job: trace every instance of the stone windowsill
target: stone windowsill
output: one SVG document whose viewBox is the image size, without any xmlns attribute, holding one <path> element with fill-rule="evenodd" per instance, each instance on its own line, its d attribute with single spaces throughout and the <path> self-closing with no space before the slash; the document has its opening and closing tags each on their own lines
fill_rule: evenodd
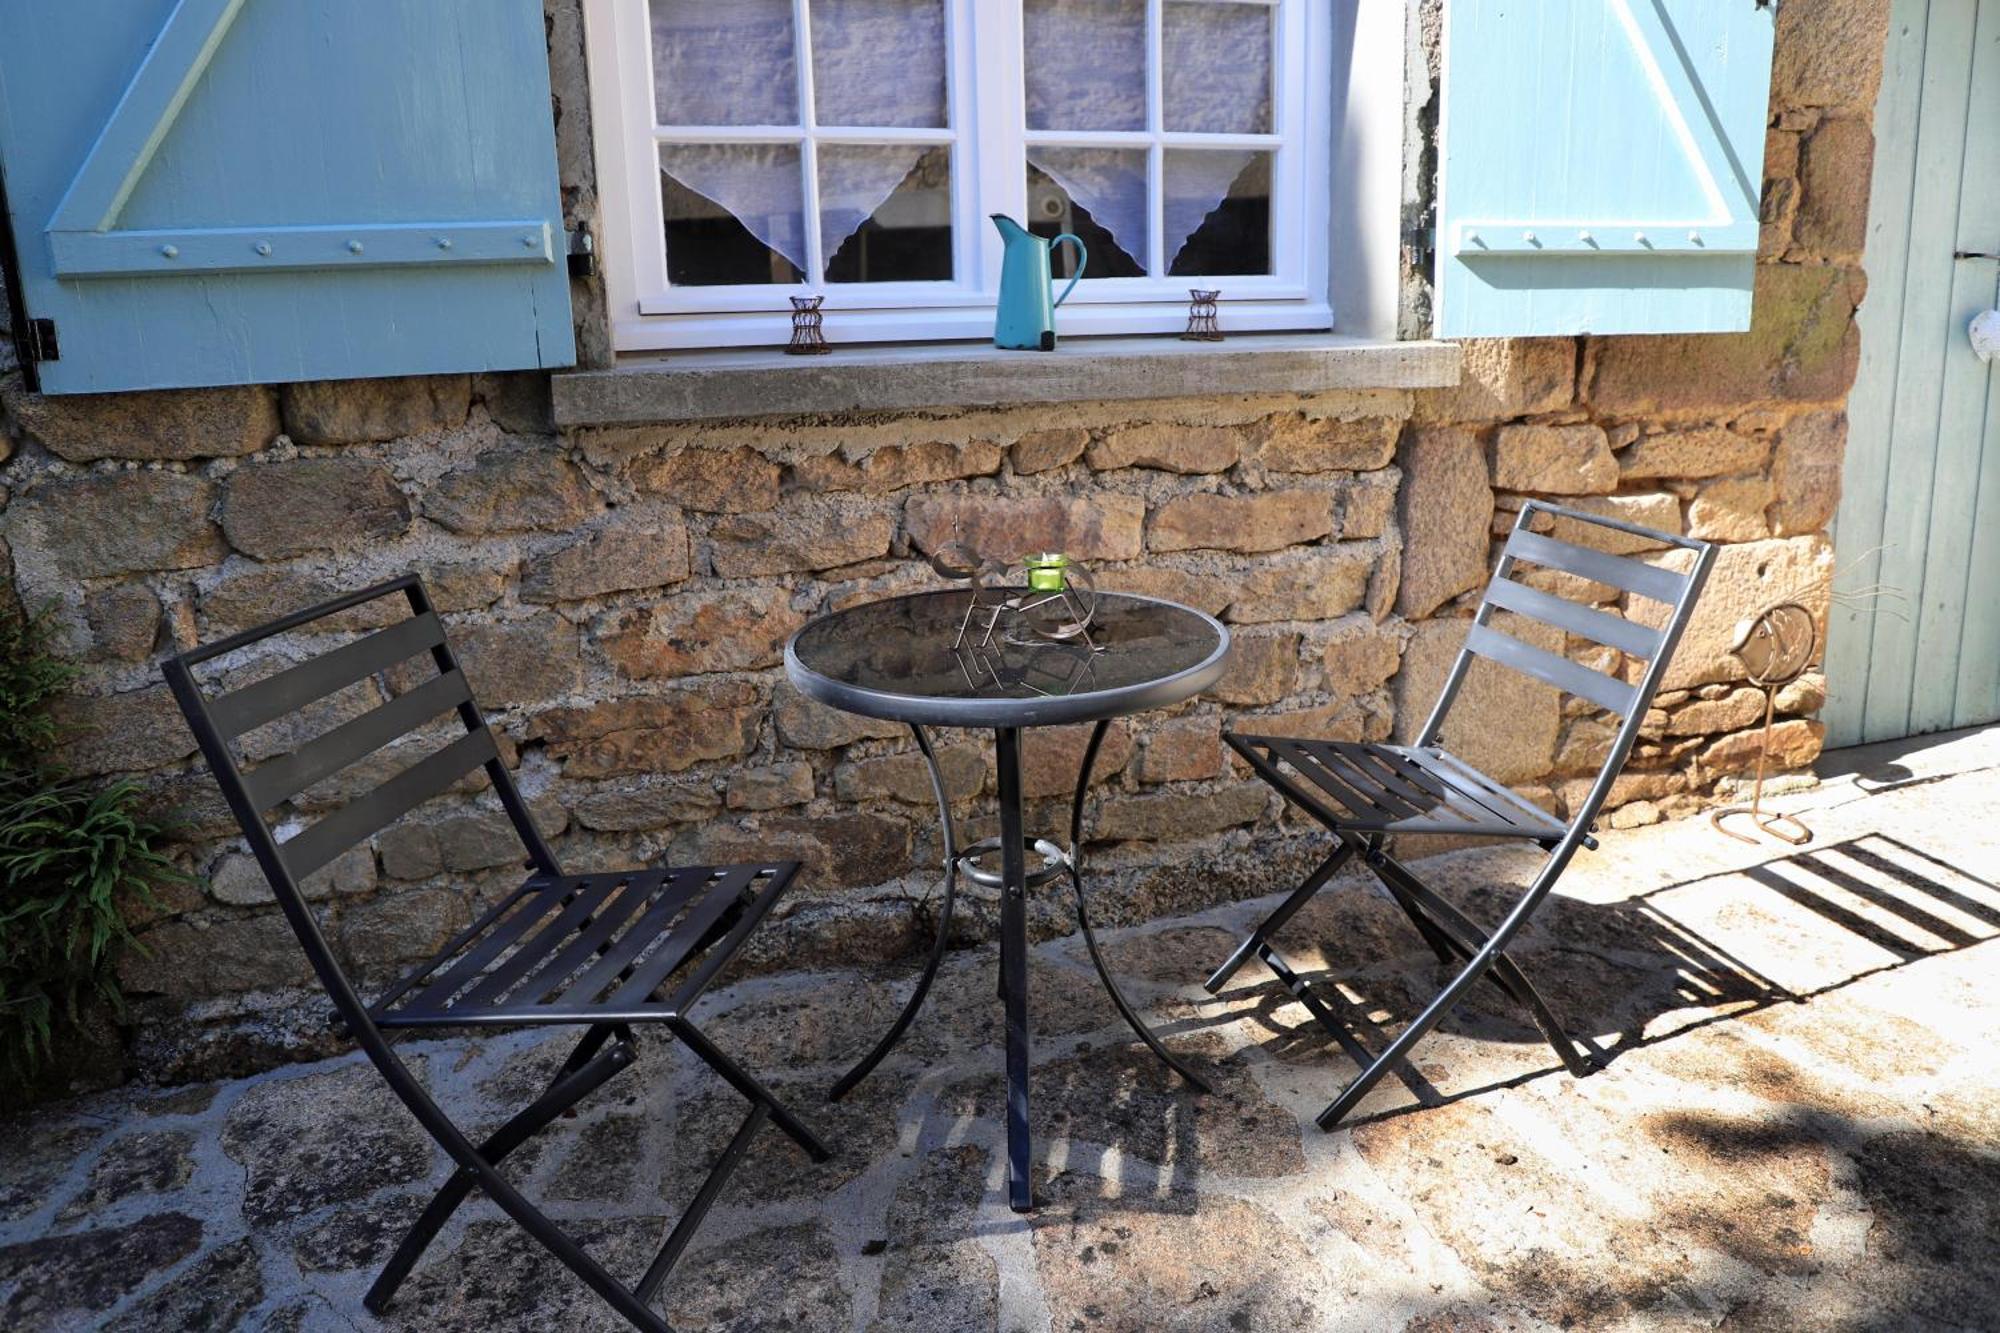
<svg viewBox="0 0 2000 1333">
<path fill-rule="evenodd" d="M 1457 344 L 1434 341 L 1383 342 L 1321 333 L 1239 335 L 1222 344 L 1185 342 L 1169 337 L 1071 339 L 1052 352 L 1001 351 L 986 343 L 850 346 L 821 357 L 793 357 L 769 348 L 629 355 L 612 369 L 561 373 L 552 380 L 556 422 L 562 426 L 636 424 L 760 416 L 1270 393 L 1449 387 L 1459 383 L 1460 353 Z"/>
</svg>

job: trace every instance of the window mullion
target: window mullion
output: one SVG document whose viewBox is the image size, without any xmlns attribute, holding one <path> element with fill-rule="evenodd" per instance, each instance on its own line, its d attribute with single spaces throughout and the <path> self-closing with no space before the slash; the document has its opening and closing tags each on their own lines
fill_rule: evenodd
<svg viewBox="0 0 2000 1333">
<path fill-rule="evenodd" d="M 1152 137 L 1148 149 L 1148 273 L 1155 278 L 1166 276 L 1168 262 L 1164 252 L 1164 150 L 1161 136 L 1164 132 L 1163 95 L 1163 0 L 1147 0 L 1147 64 L 1146 69 L 1148 130 Z"/>
<path fill-rule="evenodd" d="M 975 108 L 979 154 L 978 191 L 968 225 L 977 239 L 973 249 L 975 264 L 968 281 L 977 290 L 992 293 L 997 279 L 999 243 L 987 215 L 1000 212 L 1026 223 L 1024 22 L 1023 0 L 966 0 L 975 28 L 971 65 L 976 83 L 971 100 Z"/>
<path fill-rule="evenodd" d="M 793 8 L 800 124 L 802 131 L 801 160 L 804 179 L 802 192 L 804 241 L 807 261 L 806 284 L 815 290 L 823 286 L 826 256 L 822 254 L 822 230 L 820 224 L 819 174 L 817 168 L 816 115 L 814 92 L 809 0 L 793 0 Z"/>
</svg>

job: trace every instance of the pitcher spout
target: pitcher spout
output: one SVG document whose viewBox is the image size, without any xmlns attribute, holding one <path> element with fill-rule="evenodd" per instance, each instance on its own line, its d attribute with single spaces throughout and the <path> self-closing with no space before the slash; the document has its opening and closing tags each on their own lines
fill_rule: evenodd
<svg viewBox="0 0 2000 1333">
<path fill-rule="evenodd" d="M 989 216 L 1005 241 L 1010 244 L 1020 240 L 1030 238 L 1031 234 L 1017 222 L 1005 214 L 996 213 Z"/>
</svg>

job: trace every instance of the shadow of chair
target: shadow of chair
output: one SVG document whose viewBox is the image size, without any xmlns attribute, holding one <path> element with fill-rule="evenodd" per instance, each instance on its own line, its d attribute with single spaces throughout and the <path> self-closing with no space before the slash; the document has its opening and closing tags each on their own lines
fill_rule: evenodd
<svg viewBox="0 0 2000 1333">
<path fill-rule="evenodd" d="M 1587 1034 L 1582 1040 L 1602 1062 L 1779 1004 L 1805 1004 L 1876 975 L 2000 936 L 2000 887 L 1891 835 L 1871 834 L 1787 853 L 1740 870 L 1683 880 L 1608 904 L 1555 896 L 1513 949 L 1525 963 L 1541 955 L 1561 962 L 1545 971 L 1564 980 L 1548 996 L 1559 1017 Z M 1268 980 L 1232 988 L 1216 997 L 1225 1007 L 1201 1023 L 1169 1026 L 1170 1033 L 1246 1021 L 1266 1034 L 1256 1043 L 1279 1061 L 1318 1060 L 1333 1045 L 1358 1064 L 1413 1019 L 1436 984 L 1439 965 L 1414 932 L 1405 930 L 1395 952 L 1371 964 L 1342 966 L 1348 956 L 1368 954 L 1330 937 L 1319 942 L 1332 959 L 1301 974 L 1340 1031 L 1333 1040 L 1280 983 Z M 1358 1124 L 1475 1097 L 1563 1070 L 1549 1058 L 1540 1033 L 1501 997 L 1480 990 L 1437 1029 L 1444 1038 L 1485 1046 L 1507 1070 L 1445 1088 L 1430 1064 L 1405 1060 L 1397 1073 L 1413 1101 L 1357 1114 Z M 1750 946 L 1726 941 L 1714 925 L 1690 921 L 1688 891 L 1740 876 L 1755 892 L 1734 891 L 1724 903 L 1749 910 L 1779 910 L 1823 933 L 1840 966 L 1803 981 L 1781 979 L 1800 968 L 1766 936 Z M 1350 897 L 1321 923 L 1302 914 L 1293 928 L 1303 934 L 1353 930 L 1356 902 Z M 1476 887 L 1460 891 L 1462 909 L 1475 916 L 1504 909 L 1502 892 Z M 1397 912 L 1384 896 L 1373 896 L 1365 911 L 1392 925 Z"/>
</svg>

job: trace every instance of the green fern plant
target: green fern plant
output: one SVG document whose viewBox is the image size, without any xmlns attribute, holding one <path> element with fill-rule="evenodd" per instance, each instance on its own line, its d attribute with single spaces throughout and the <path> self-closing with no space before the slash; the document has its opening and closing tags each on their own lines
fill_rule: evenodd
<svg viewBox="0 0 2000 1333">
<path fill-rule="evenodd" d="M 74 669 L 49 652 L 46 618 L 0 609 L 0 1069 L 23 1083 L 47 1068 L 62 1030 L 81 1022 L 88 1007 L 101 1003 L 123 1012 L 112 964 L 117 944 L 132 939 L 125 914 L 132 906 L 154 904 L 156 888 L 187 878 L 161 851 L 170 828 L 142 814 L 141 790 L 128 780 L 104 784 L 67 775 L 53 757 L 62 732 L 51 709 L 74 680 Z"/>
</svg>

